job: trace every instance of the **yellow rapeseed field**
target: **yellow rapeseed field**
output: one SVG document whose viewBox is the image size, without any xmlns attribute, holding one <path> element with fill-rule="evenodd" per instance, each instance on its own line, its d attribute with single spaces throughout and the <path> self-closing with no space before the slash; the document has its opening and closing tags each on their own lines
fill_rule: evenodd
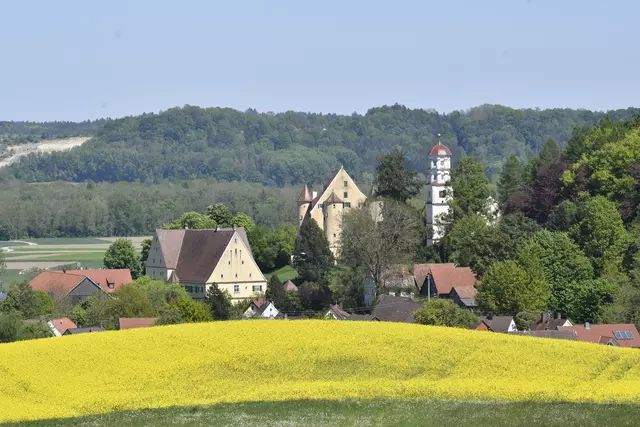
<svg viewBox="0 0 640 427">
<path fill-rule="evenodd" d="M 416 325 L 373 322 L 304 321 L 275 321 L 263 320 L 181 325 L 71 336 L 0 345 L 0 421 L 69 417 L 129 409 L 266 400 L 372 398 L 422 399 L 583 401 L 596 402 L 640 402 L 640 350 L 615 348 L 592 344 Z"/>
</svg>

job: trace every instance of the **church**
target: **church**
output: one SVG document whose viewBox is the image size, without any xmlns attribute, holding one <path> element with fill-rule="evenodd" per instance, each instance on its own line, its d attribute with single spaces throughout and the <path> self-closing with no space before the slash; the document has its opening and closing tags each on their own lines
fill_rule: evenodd
<svg viewBox="0 0 640 427">
<path fill-rule="evenodd" d="M 299 227 L 308 213 L 311 218 L 315 219 L 319 226 L 323 230 L 333 254 L 337 256 L 340 245 L 340 237 L 342 230 L 342 214 L 350 209 L 363 206 L 367 198 L 342 166 L 339 171 L 330 179 L 322 192 L 313 191 L 305 184 L 297 201 Z"/>
<path fill-rule="evenodd" d="M 449 204 L 451 197 L 446 193 L 446 188 L 450 179 L 451 160 L 452 154 L 448 147 L 439 142 L 429 150 L 428 159 L 427 181 L 426 204 L 426 225 L 433 230 L 433 234 L 431 238 L 427 240 L 427 244 L 431 245 L 443 237 L 444 231 L 437 223 L 438 217 L 449 212 Z"/>
</svg>

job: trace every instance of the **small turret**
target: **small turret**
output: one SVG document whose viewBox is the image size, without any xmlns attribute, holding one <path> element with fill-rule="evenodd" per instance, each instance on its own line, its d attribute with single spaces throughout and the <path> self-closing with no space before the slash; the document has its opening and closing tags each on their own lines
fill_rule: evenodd
<svg viewBox="0 0 640 427">
<path fill-rule="evenodd" d="M 308 211 L 310 206 L 313 199 L 312 194 L 307 185 L 305 184 L 299 197 L 297 200 L 297 206 L 299 221 L 299 226 L 301 226 L 304 219 Z"/>
<path fill-rule="evenodd" d="M 336 256 L 339 244 L 341 229 L 341 223 L 344 206 L 343 200 L 338 197 L 333 190 L 329 197 L 323 202 L 324 226 L 325 235 L 329 243 L 329 247 Z"/>
</svg>

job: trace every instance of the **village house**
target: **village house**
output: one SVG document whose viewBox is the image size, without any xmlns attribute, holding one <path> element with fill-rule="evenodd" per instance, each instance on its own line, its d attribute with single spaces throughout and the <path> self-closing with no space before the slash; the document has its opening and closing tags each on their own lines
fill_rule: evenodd
<svg viewBox="0 0 640 427">
<path fill-rule="evenodd" d="M 522 336 L 526 336 L 538 338 L 545 338 L 560 339 L 576 341 L 576 333 L 572 331 L 546 330 L 531 330 L 529 331 L 512 331 L 508 332 L 509 335 Z"/>
<path fill-rule="evenodd" d="M 128 284 L 132 282 L 131 272 L 127 269 L 97 269 L 95 270 L 74 270 L 48 271 L 42 272 L 29 282 L 29 284 L 33 290 L 45 292 L 55 300 L 58 301 L 69 297 L 73 306 L 84 302 L 91 296 L 95 294 L 104 294 L 109 295 L 116 291 L 119 287 Z"/>
<path fill-rule="evenodd" d="M 243 315 L 246 318 L 276 318 L 280 313 L 279 311 L 272 302 L 259 298 L 260 299 L 253 300 Z"/>
<path fill-rule="evenodd" d="M 369 307 L 374 303 L 378 293 L 396 296 L 407 297 L 414 297 L 416 289 L 414 277 L 410 272 L 406 265 L 398 265 L 390 268 L 381 275 L 380 282 L 377 287 L 375 281 L 370 275 L 364 279 L 364 298 L 365 306 Z"/>
<path fill-rule="evenodd" d="M 537 320 L 532 324 L 530 328 L 532 331 L 551 330 L 557 330 L 559 327 L 572 326 L 572 323 L 567 319 L 562 318 L 559 312 L 554 318 L 553 314 L 547 312 L 543 312 Z"/>
<path fill-rule="evenodd" d="M 575 333 L 577 341 L 589 342 L 599 344 L 631 348 L 640 348 L 640 336 L 634 324 L 599 324 L 593 325 L 588 322 L 583 325 L 559 326 L 556 330 L 563 331 L 571 331 Z"/>
<path fill-rule="evenodd" d="M 297 201 L 298 224 L 300 226 L 307 215 L 316 221 L 319 226 L 324 232 L 332 252 L 337 256 L 340 245 L 340 237 L 342 230 L 342 214 L 352 208 L 364 206 L 367 197 L 357 186 L 355 182 L 341 166 L 339 171 L 330 179 L 321 193 L 313 191 L 305 184 Z"/>
<path fill-rule="evenodd" d="M 458 267 L 452 263 L 447 263 L 443 264 L 414 264 L 414 275 L 416 286 L 421 297 L 429 297 L 452 298 L 463 307 L 473 308 L 476 306 L 475 299 L 477 293 L 475 286 L 477 280 L 474 272 L 468 267 Z"/>
<path fill-rule="evenodd" d="M 485 316 L 481 316 L 478 324 L 475 329 L 481 331 L 488 331 L 500 333 L 506 333 L 513 332 L 517 331 L 517 330 L 514 318 L 511 316 L 495 316 L 491 313 L 489 313 Z"/>
<path fill-rule="evenodd" d="M 146 328 L 155 325 L 158 319 L 154 317 L 149 318 L 119 318 L 119 330 L 123 330 L 137 328 Z"/>
<path fill-rule="evenodd" d="M 413 314 L 418 310 L 424 307 L 424 302 L 417 302 L 410 298 L 397 296 L 385 295 L 381 295 L 371 314 L 371 319 L 375 321 L 397 322 L 408 323 L 416 323 Z"/>
<path fill-rule="evenodd" d="M 153 237 L 146 265 L 147 274 L 153 279 L 179 283 L 196 300 L 204 299 L 207 291 L 214 283 L 229 293 L 234 300 L 247 299 L 257 294 L 263 294 L 266 290 L 267 281 L 254 260 L 245 230 L 241 227 L 224 229 L 178 230 L 168 230 L 158 229 Z"/>
<path fill-rule="evenodd" d="M 77 328 L 76 324 L 72 320 L 68 318 L 59 318 L 57 319 L 53 319 L 47 322 L 47 325 L 51 331 L 52 335 L 56 337 L 60 337 L 69 329 Z"/>
<path fill-rule="evenodd" d="M 285 291 L 294 292 L 298 292 L 298 287 L 290 280 L 289 280 L 283 284 L 284 289 Z"/>
<path fill-rule="evenodd" d="M 333 319 L 334 320 L 364 320 L 368 321 L 373 320 L 371 315 L 352 314 L 342 309 L 339 304 L 335 304 L 330 306 L 329 310 L 325 314 L 324 318 L 327 320 Z"/>
<path fill-rule="evenodd" d="M 67 329 L 63 334 L 63 336 L 71 335 L 75 335 L 89 333 L 100 332 L 104 332 L 105 330 L 103 327 L 99 326 L 92 326 L 94 327 L 89 327 L 71 328 Z"/>
</svg>

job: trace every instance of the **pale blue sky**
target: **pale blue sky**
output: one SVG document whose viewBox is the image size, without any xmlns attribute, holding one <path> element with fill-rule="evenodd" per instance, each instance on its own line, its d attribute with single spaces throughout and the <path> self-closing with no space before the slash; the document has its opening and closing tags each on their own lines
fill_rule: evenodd
<svg viewBox="0 0 640 427">
<path fill-rule="evenodd" d="M 243 110 L 251 107 L 261 111 L 365 112 L 368 108 L 397 102 L 415 108 L 432 108 L 445 112 L 491 102 L 517 107 L 565 107 L 604 110 L 640 105 L 640 50 L 638 46 L 640 2 L 632 0 L 470 0 L 466 1 L 384 0 L 263 1 L 61 0 L 4 0 L 0 9 L 0 120 L 78 120 L 101 117 L 116 117 L 166 109 L 177 105 L 225 106 Z"/>
</svg>

